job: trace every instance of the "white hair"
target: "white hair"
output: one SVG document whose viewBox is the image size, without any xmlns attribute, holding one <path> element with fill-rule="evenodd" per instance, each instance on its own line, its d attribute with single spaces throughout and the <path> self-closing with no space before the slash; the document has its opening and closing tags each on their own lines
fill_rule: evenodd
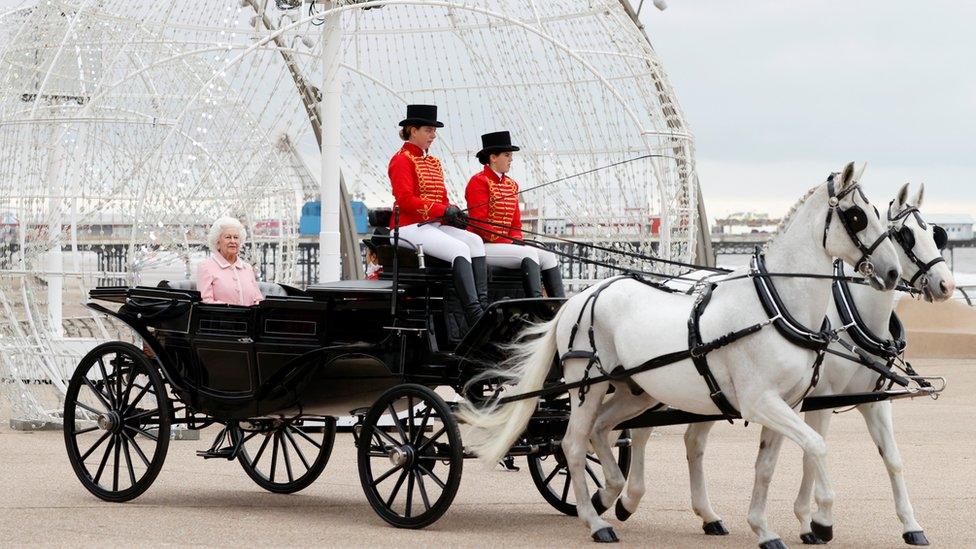
<svg viewBox="0 0 976 549">
<path fill-rule="evenodd" d="M 212 252 L 217 253 L 217 244 L 222 233 L 227 229 L 236 229 L 240 237 L 240 244 L 243 245 L 247 236 L 246 228 L 236 219 L 228 216 L 224 216 L 219 218 L 214 222 L 209 231 L 207 241 Z"/>
</svg>

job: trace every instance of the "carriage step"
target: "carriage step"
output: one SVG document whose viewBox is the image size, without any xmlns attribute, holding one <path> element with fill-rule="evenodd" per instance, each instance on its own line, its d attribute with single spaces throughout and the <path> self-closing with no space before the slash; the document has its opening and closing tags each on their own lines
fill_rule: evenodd
<svg viewBox="0 0 976 549">
<path fill-rule="evenodd" d="M 237 456 L 237 449 L 233 445 L 218 449 L 210 449 L 202 451 L 197 451 L 196 455 L 205 459 L 211 459 L 220 458 L 228 460 L 234 460 Z"/>
</svg>

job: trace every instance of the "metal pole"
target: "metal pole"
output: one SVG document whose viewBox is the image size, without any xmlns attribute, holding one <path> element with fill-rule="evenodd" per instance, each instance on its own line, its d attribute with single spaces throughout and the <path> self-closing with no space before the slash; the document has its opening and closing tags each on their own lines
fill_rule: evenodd
<svg viewBox="0 0 976 549">
<path fill-rule="evenodd" d="M 64 134 L 56 125 L 52 125 L 51 134 L 51 150 L 47 165 L 46 182 L 48 197 L 48 234 L 49 248 L 47 252 L 46 268 L 53 274 L 48 277 L 48 320 L 50 335 L 56 338 L 63 337 L 62 319 L 63 315 L 62 301 L 63 297 L 63 277 L 61 273 L 64 269 L 61 244 L 62 218 L 62 210 L 65 191 L 65 182 L 60 178 L 65 153 L 62 141 Z M 28 221 L 22 219 L 22 227 L 26 227 Z"/>
<path fill-rule="evenodd" d="M 320 183 L 321 211 L 319 282 L 328 282 L 341 280 L 341 261 L 339 219 L 341 206 L 340 187 L 340 168 L 339 164 L 340 144 L 341 84 L 338 77 L 342 31 L 339 13 L 334 13 L 326 17 L 322 27 L 322 67 L 323 73 L 322 98 L 319 107 L 322 132 L 321 149 L 321 176 Z M 337 6 L 337 2 L 333 0 L 326 4 L 329 9 Z"/>
</svg>

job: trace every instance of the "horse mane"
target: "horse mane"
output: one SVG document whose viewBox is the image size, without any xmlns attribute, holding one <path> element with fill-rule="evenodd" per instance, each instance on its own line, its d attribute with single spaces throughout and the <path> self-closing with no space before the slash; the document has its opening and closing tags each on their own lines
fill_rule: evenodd
<svg viewBox="0 0 976 549">
<path fill-rule="evenodd" d="M 803 204 L 822 186 L 818 184 L 807 191 L 789 210 L 784 216 L 774 232 L 772 237 L 767 241 L 762 250 L 767 252 L 769 247 L 784 230 L 791 224 L 796 213 Z"/>
</svg>

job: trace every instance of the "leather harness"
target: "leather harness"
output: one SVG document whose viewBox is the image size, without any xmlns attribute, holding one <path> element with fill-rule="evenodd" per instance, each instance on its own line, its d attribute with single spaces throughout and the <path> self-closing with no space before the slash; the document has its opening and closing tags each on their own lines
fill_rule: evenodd
<svg viewBox="0 0 976 549">
<path fill-rule="evenodd" d="M 514 395 L 498 398 L 501 387 L 496 392 L 497 405 L 578 388 L 580 403 L 584 402 L 586 393 L 591 385 L 606 381 L 626 381 L 636 393 L 640 388 L 629 378 L 636 374 L 673 364 L 682 360 L 691 359 L 708 387 L 710 398 L 727 420 L 740 417 L 739 413 L 726 397 L 710 369 L 706 357 L 708 353 L 759 331 L 769 324 L 773 324 L 778 333 L 793 344 L 816 352 L 811 381 L 797 403 L 803 400 L 819 381 L 821 366 L 826 352 L 841 354 L 827 349 L 830 341 L 836 341 L 858 355 L 848 358 L 863 364 L 899 385 L 907 385 L 909 381 L 872 360 L 868 353 L 841 340 L 836 335 L 838 331 L 850 328 L 848 320 L 840 330 L 831 330 L 829 320 L 825 317 L 819 331 L 807 328 L 790 314 L 781 299 L 766 268 L 764 256 L 757 247 L 750 266 L 750 273 L 759 299 L 768 318 L 763 321 L 726 334 L 707 342 L 701 341 L 700 320 L 709 301 L 716 282 L 699 281 L 695 288 L 700 288 L 688 321 L 689 349 L 659 355 L 633 368 L 625 368 L 620 364 L 608 372 L 601 363 L 596 346 L 594 328 L 596 302 L 601 293 L 608 287 L 622 280 L 633 280 L 669 293 L 676 293 L 676 290 L 658 282 L 646 280 L 635 274 L 623 275 L 608 280 L 587 297 L 571 331 L 568 350 L 559 359 L 561 364 L 570 359 L 586 359 L 587 363 L 582 378 L 576 382 L 564 383 Z M 853 242 L 862 254 L 855 268 L 863 274 L 872 274 L 871 255 L 883 241 L 889 238 L 891 231 L 886 231 L 869 246 L 865 246 L 856 234 L 862 229 L 853 228 L 847 211 L 838 213 L 838 218 Z M 838 196 L 834 189 L 834 179 L 837 174 L 831 174 L 827 183 L 829 202 L 823 237 L 824 247 L 831 221 L 840 199 L 856 190 L 867 201 L 856 182 Z M 587 305 L 590 312 L 590 324 L 588 330 L 588 342 L 591 350 L 573 349 Z M 861 207 L 855 206 L 847 210 L 854 210 L 864 216 Z M 840 282 L 849 291 L 844 280 L 835 280 L 834 289 Z M 600 375 L 590 376 L 594 366 Z M 850 301 L 851 311 L 856 311 Z"/>
<path fill-rule="evenodd" d="M 846 280 L 838 278 L 832 285 L 833 299 L 845 331 L 851 338 L 853 346 L 838 338 L 838 343 L 855 352 L 856 356 L 848 355 L 830 350 L 833 354 L 875 369 L 872 365 L 865 362 L 862 354 L 857 352 L 861 350 L 884 361 L 885 371 L 880 371 L 874 390 L 880 390 L 887 379 L 889 388 L 903 378 L 892 373 L 895 362 L 901 360 L 905 366 L 905 371 L 910 377 L 918 375 L 909 363 L 902 358 L 907 345 L 904 326 L 893 310 L 887 326 L 892 339 L 887 339 L 876 334 L 866 326 L 853 299 L 849 285 Z M 835 259 L 834 268 L 835 274 L 841 277 L 845 275 L 843 262 Z M 921 386 L 930 386 L 929 382 L 923 379 L 916 379 Z"/>
<path fill-rule="evenodd" d="M 608 380 L 622 381 L 636 374 L 669 365 L 690 358 L 709 389 L 711 399 L 728 420 L 739 417 L 739 413 L 724 394 L 709 367 L 706 356 L 710 352 L 757 332 L 771 323 L 790 342 L 818 351 L 810 384 L 800 400 L 816 385 L 825 350 L 830 339 L 829 322 L 825 319 L 821 331 L 815 332 L 804 327 L 789 314 L 768 276 L 762 255 L 757 250 L 752 266 L 758 296 L 768 316 L 766 320 L 726 334 L 708 342 L 703 342 L 700 333 L 700 320 L 716 282 L 705 283 L 694 304 L 688 321 L 689 335 L 689 348 L 655 357 L 633 368 L 624 368 L 621 364 L 608 372 L 600 362 L 594 336 L 595 305 L 600 294 L 608 287 L 622 280 L 635 280 L 665 292 L 674 293 L 677 291 L 659 283 L 645 280 L 635 276 L 620 276 L 609 280 L 588 296 L 571 331 L 569 350 L 560 357 L 560 363 L 572 359 L 584 359 L 588 361 L 582 377 L 579 381 L 505 397 L 497 401 L 501 404 L 579 387 L 579 402 L 584 402 L 587 389 L 594 384 Z M 590 325 L 588 331 L 588 342 L 591 350 L 573 349 L 582 319 L 588 307 L 590 314 Z M 592 377 L 591 369 L 595 366 L 601 375 Z"/>
</svg>

